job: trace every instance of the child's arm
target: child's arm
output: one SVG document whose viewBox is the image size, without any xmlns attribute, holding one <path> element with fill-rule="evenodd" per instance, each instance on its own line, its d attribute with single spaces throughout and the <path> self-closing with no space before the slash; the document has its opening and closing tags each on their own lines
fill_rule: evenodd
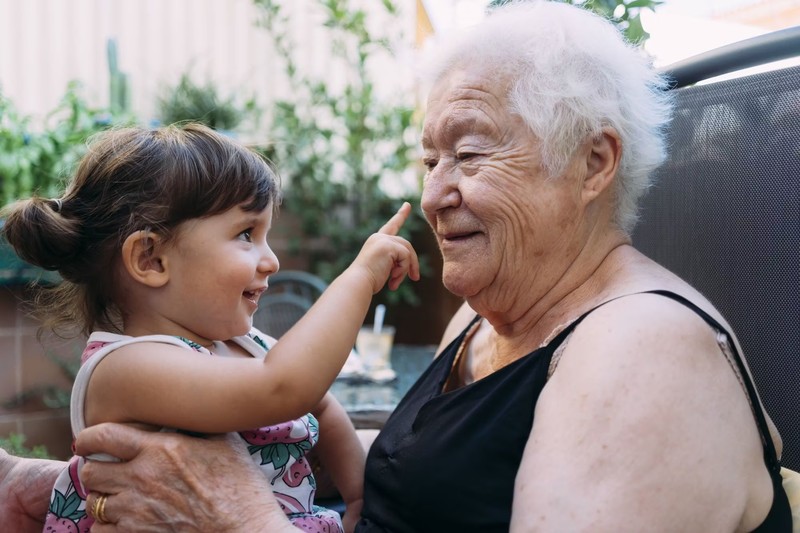
<svg viewBox="0 0 800 533">
<path fill-rule="evenodd" d="M 389 289 L 396 289 L 406 275 L 415 280 L 419 279 L 418 259 L 410 243 L 396 235 L 410 213 L 410 205 L 406 203 L 379 232 L 370 237 L 351 266 L 335 280 L 306 314 L 279 342 L 264 361 L 245 358 L 206 357 L 179 347 L 155 343 L 133 344 L 119 348 L 99 363 L 89 384 L 86 415 L 89 426 L 100 422 L 139 422 L 209 433 L 225 432 L 269 425 L 296 418 L 310 411 L 318 404 L 344 364 L 367 312 L 372 296 L 388 282 Z"/>
<path fill-rule="evenodd" d="M 319 422 L 319 440 L 314 449 L 323 467 L 329 475 L 346 505 L 346 510 L 343 520 L 345 533 L 352 533 L 360 517 L 363 500 L 363 485 L 366 453 L 345 410 L 332 394 L 328 393 L 313 412 Z"/>
</svg>

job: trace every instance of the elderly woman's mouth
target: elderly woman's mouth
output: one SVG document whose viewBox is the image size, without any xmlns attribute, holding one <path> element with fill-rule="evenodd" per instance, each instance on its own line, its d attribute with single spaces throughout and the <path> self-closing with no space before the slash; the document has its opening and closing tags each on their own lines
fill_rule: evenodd
<svg viewBox="0 0 800 533">
<path fill-rule="evenodd" d="M 463 241 L 475 236 L 479 235 L 480 232 L 474 231 L 476 232 L 468 232 L 448 233 L 441 236 L 442 241 L 455 242 Z"/>
</svg>

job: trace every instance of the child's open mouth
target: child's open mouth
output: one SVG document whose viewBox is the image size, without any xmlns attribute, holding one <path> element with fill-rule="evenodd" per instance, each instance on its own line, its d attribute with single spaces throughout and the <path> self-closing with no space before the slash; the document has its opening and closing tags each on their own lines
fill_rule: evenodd
<svg viewBox="0 0 800 533">
<path fill-rule="evenodd" d="M 257 305 L 260 295 L 266 290 L 263 288 L 250 291 L 244 291 L 243 294 L 244 297 L 253 303 Z"/>
</svg>

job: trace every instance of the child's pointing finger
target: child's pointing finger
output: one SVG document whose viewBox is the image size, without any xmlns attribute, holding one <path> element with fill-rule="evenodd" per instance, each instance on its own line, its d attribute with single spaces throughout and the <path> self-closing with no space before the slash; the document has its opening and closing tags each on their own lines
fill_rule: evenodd
<svg viewBox="0 0 800 533">
<path fill-rule="evenodd" d="M 397 235 L 400 230 L 407 219 L 411 212 L 411 204 L 405 201 L 403 204 L 394 216 L 387 221 L 377 232 L 390 235 Z"/>
</svg>

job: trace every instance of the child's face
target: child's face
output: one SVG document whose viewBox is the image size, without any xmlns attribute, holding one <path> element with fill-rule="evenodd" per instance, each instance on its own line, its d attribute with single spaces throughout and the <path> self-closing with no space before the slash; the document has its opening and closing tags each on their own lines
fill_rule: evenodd
<svg viewBox="0 0 800 533">
<path fill-rule="evenodd" d="M 272 220 L 272 206 L 260 212 L 247 212 L 238 206 L 219 214 L 206 218 L 190 220 L 179 225 L 167 255 L 169 263 L 170 281 L 165 287 L 168 291 L 164 310 L 171 315 L 169 319 L 187 330 L 190 338 L 202 344 L 207 340 L 225 340 L 247 333 L 252 325 L 252 315 L 256 311 L 259 298 L 267 287 L 267 277 L 278 270 L 280 263 L 266 241 Z"/>
</svg>

